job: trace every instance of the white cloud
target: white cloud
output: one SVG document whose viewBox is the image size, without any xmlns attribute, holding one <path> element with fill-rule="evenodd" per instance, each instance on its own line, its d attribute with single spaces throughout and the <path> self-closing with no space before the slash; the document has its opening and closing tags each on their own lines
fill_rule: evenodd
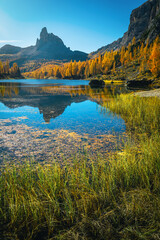
<svg viewBox="0 0 160 240">
<path fill-rule="evenodd" d="M 22 40 L 0 40 L 0 43 L 15 43 L 24 42 Z"/>
</svg>

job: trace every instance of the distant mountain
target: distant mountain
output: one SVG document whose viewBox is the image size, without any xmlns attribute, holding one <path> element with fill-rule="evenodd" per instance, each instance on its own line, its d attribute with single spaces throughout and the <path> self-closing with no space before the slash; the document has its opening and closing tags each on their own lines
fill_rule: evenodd
<svg viewBox="0 0 160 240">
<path fill-rule="evenodd" d="M 8 44 L 6 45 L 1 48 L 0 49 L 0 54 L 16 54 L 20 52 L 21 50 L 21 48 L 19 47 L 13 46 Z"/>
<path fill-rule="evenodd" d="M 66 47 L 61 39 L 57 36 L 56 36 L 52 33 L 49 34 L 46 27 L 44 27 L 41 32 L 40 35 L 40 39 L 37 39 L 37 41 L 36 45 L 33 50 L 32 48 L 32 53 L 31 58 L 34 59 L 40 59 L 59 60 L 86 60 L 87 56 L 87 54 L 83 52 L 77 51 L 73 51 Z"/>
<path fill-rule="evenodd" d="M 72 60 L 80 60 L 82 61 L 87 59 L 88 54 L 78 51 L 73 51 L 66 47 L 61 39 L 57 36 L 56 36 L 52 33 L 48 33 L 46 27 L 44 27 L 41 32 L 40 35 L 40 39 L 37 39 L 36 45 L 25 48 L 16 47 L 11 45 L 6 45 L 1 48 L 0 49 L 0 54 L 4 54 L 0 58 L 2 57 L 3 59 L 4 60 L 9 58 L 12 61 L 16 60 L 18 62 L 19 66 L 27 61 L 36 60 L 65 60 L 69 61 Z M 13 55 L 11 56 L 6 56 L 8 55 Z"/>
<path fill-rule="evenodd" d="M 132 40 L 134 36 L 135 37 L 137 42 L 138 41 L 142 39 L 146 41 L 148 38 L 149 42 L 151 42 L 160 34 L 160 0 L 149 0 L 136 9 L 132 11 L 130 18 L 130 24 L 128 30 L 124 35 L 123 37 L 112 43 L 101 48 L 96 51 L 92 53 L 88 56 L 92 58 L 96 56 L 100 53 L 101 54 L 103 54 L 107 51 L 115 50 L 118 49 L 123 46 L 127 46 Z"/>
<path fill-rule="evenodd" d="M 70 48 L 66 47 L 62 40 L 57 36 L 52 33 L 48 33 L 46 27 L 43 28 L 40 34 L 40 39 L 37 39 L 36 46 L 30 46 L 26 48 L 22 48 L 10 45 L 6 45 L 0 48 L 0 59 L 5 60 L 9 59 L 12 64 L 15 60 L 20 67 L 27 62 L 34 61 L 32 60 L 39 61 L 50 61 L 55 60 L 66 61 L 75 60 L 79 61 L 79 60 L 83 61 L 89 58 L 94 58 L 99 54 L 103 54 L 107 51 L 116 50 L 123 46 L 127 46 L 132 40 L 134 36 L 137 41 L 142 40 L 147 41 L 147 38 L 151 43 L 160 33 L 160 0 L 149 0 L 136 9 L 132 11 L 130 18 L 130 22 L 128 30 L 123 36 L 116 41 L 101 48 L 96 51 L 89 54 L 89 55 L 83 52 L 70 50 Z"/>
</svg>

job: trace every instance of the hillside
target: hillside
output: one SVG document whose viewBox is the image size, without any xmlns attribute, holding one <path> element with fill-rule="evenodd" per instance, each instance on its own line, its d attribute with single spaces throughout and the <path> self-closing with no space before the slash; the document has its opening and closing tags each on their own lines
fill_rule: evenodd
<svg viewBox="0 0 160 240">
<path fill-rule="evenodd" d="M 10 67 L 9 62 L 10 61 L 7 61 L 3 63 L 0 60 L 0 79 L 20 79 L 24 78 L 21 74 L 20 70 L 17 64 L 15 63 L 12 64 L 14 65 Z"/>
<path fill-rule="evenodd" d="M 148 39 L 150 44 L 160 33 L 160 0 L 149 0 L 136 9 L 133 10 L 130 17 L 130 22 L 128 30 L 123 36 L 124 37 L 120 38 L 112 43 L 101 48 L 96 51 L 89 54 L 89 57 L 92 58 L 96 57 L 99 54 L 103 54 L 107 51 L 115 50 L 119 49 L 123 46 L 127 46 L 132 40 L 134 36 L 137 40 L 135 41 L 143 40 L 146 42 Z"/>
<path fill-rule="evenodd" d="M 100 55 L 96 58 L 81 62 L 82 61 L 76 62 L 76 61 L 59 65 L 53 64 L 49 64 L 43 65 L 38 69 L 34 71 L 25 73 L 24 76 L 28 78 L 36 78 L 40 79 L 47 78 L 53 78 L 76 79 L 99 79 L 115 81 L 116 80 L 120 80 L 124 81 L 131 80 L 145 80 L 143 81 L 150 80 L 147 84 L 151 81 L 155 80 L 159 82 L 160 76 L 160 39 L 158 36 L 151 44 L 143 42 L 136 43 L 135 38 L 129 43 L 127 47 L 123 47 L 116 51 L 112 51 L 108 52 L 106 51 L 104 55 Z"/>
<path fill-rule="evenodd" d="M 10 65 L 16 62 L 21 67 L 21 71 L 26 73 L 25 77 L 42 78 L 50 77 L 65 78 L 86 78 L 95 76 L 98 74 L 106 75 L 110 79 L 109 74 L 113 73 L 115 67 L 118 76 L 122 76 L 123 79 L 138 78 L 142 68 L 145 68 L 146 73 L 152 78 L 151 69 L 148 62 L 152 54 L 153 46 L 152 44 L 156 38 L 160 33 L 160 0 L 149 0 L 136 9 L 133 10 L 130 17 L 130 22 L 128 30 L 121 39 L 120 38 L 116 41 L 93 52 L 88 55 L 86 53 L 78 51 L 72 51 L 70 48 L 66 47 L 62 40 L 57 36 L 52 33 L 47 33 L 47 28 L 43 28 L 40 34 L 40 38 L 36 40 L 36 45 L 25 48 L 22 48 L 9 45 L 3 46 L 0 50 L 0 58 L 2 61 L 10 60 Z M 143 56 L 139 52 L 141 47 L 145 49 L 145 45 L 147 52 L 147 58 L 143 60 Z M 128 69 L 123 69 L 123 65 L 131 65 Z M 117 53 L 107 55 L 106 52 L 111 52 L 112 50 Z M 105 58 L 97 60 L 101 54 Z M 73 63 L 73 61 L 82 61 L 79 64 Z M 121 72 L 126 72 L 123 74 L 119 74 L 119 67 Z M 70 65 L 66 63 L 72 61 Z M 129 69 L 133 70 L 131 74 Z M 159 78 L 159 74 L 155 76 Z M 125 58 L 124 63 L 122 58 Z M 141 64 L 146 66 L 141 67 Z M 158 41 L 158 48 L 159 46 L 159 39 Z M 138 62 L 135 61 L 139 58 Z M 115 76 L 111 77 L 115 79 Z M 90 60 L 94 59 L 94 61 Z"/>
</svg>

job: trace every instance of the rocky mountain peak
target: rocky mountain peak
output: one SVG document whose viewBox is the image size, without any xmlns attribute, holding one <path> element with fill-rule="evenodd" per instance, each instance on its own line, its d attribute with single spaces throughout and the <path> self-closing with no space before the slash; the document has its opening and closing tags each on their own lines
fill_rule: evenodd
<svg viewBox="0 0 160 240">
<path fill-rule="evenodd" d="M 47 28 L 45 27 L 43 28 L 42 29 L 40 35 L 40 39 L 37 39 L 37 41 L 36 45 L 38 49 L 44 46 L 44 45 L 46 46 L 48 44 L 51 46 L 49 47 L 54 46 L 58 46 L 56 47 L 61 46 L 62 48 L 62 46 L 64 47 L 65 46 L 62 40 L 57 36 L 52 33 L 48 33 Z"/>
<path fill-rule="evenodd" d="M 62 39 L 52 33 L 48 33 L 47 28 L 45 27 L 41 30 L 40 34 L 40 38 L 38 38 L 35 46 L 31 46 L 24 48 L 17 47 L 9 45 L 5 45 L 4 47 L 0 48 L 0 52 L 1 56 L 3 53 L 3 58 L 4 62 L 7 58 L 8 60 L 7 54 L 11 54 L 14 55 L 10 58 L 15 59 L 16 57 L 16 61 L 17 61 L 20 67 L 25 62 L 31 60 L 45 60 L 66 60 L 70 61 L 71 60 L 75 60 L 79 61 L 79 60 L 83 61 L 87 59 L 88 54 L 78 51 L 72 51 L 68 46 L 67 48 L 62 40 Z"/>
<path fill-rule="evenodd" d="M 48 37 L 48 32 L 46 27 L 42 28 L 40 35 L 40 39 L 47 39 Z"/>
</svg>

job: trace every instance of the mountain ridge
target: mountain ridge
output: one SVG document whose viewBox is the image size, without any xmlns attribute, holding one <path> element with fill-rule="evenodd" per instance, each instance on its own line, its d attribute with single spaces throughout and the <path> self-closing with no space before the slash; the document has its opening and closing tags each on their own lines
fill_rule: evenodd
<svg viewBox="0 0 160 240">
<path fill-rule="evenodd" d="M 66 47 L 62 39 L 52 33 L 48 33 L 46 27 L 43 28 L 40 34 L 40 38 L 37 38 L 36 45 L 23 48 L 18 47 L 14 46 L 8 44 L 0 48 L 0 56 L 3 61 L 5 61 L 8 59 L 12 62 L 16 61 L 20 67 L 27 62 L 34 60 L 37 61 L 45 60 L 47 61 L 54 60 L 58 60 L 63 62 L 73 60 L 79 61 L 84 61 L 90 58 L 96 58 L 99 54 L 103 55 L 106 51 L 117 50 L 123 46 L 127 46 L 132 40 L 134 36 L 137 41 L 143 40 L 144 42 L 149 41 L 149 43 L 153 41 L 160 33 L 160 0 L 148 0 L 140 6 L 132 11 L 130 18 L 130 23 L 127 31 L 122 37 L 115 41 L 107 45 L 102 47 L 95 51 L 89 54 L 79 51 L 73 51 L 68 47 Z"/>
<path fill-rule="evenodd" d="M 34 60 L 69 60 L 80 60 L 82 61 L 87 59 L 88 54 L 80 51 L 73 51 L 68 47 L 66 47 L 61 38 L 60 38 L 52 33 L 48 33 L 46 27 L 44 27 L 41 31 L 40 35 L 40 39 L 37 39 L 36 44 L 35 46 L 31 46 L 23 48 L 7 44 L 0 48 L 0 52 L 2 59 L 2 60 L 6 60 L 8 56 L 6 55 L 11 55 L 13 56 L 9 56 L 11 61 L 15 60 L 19 62 L 20 62 L 19 65 L 21 65 L 21 62 L 23 63 L 27 61 Z"/>
<path fill-rule="evenodd" d="M 136 38 L 136 41 L 142 40 L 152 42 L 160 33 L 160 0 L 148 0 L 140 6 L 133 10 L 130 16 L 130 22 L 127 33 L 124 33 L 123 37 L 109 44 L 98 49 L 98 50 L 91 53 L 89 55 L 90 59 L 95 57 L 99 54 L 103 54 L 107 51 L 116 50 L 120 49 L 122 46 L 126 46 L 131 42 L 134 37 Z"/>
</svg>

